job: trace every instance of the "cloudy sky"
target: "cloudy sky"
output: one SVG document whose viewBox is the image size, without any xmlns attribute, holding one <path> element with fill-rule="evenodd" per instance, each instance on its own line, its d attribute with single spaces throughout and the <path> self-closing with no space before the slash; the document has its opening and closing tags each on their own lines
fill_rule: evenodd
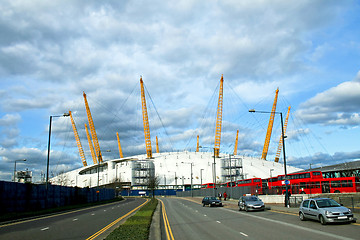
<svg viewBox="0 0 360 240">
<path fill-rule="evenodd" d="M 359 160 L 360 88 L 360 4 L 356 1 L 317 0 L 291 1 L 286 0 L 208 1 L 47 1 L 4 0 L 0 6 L 0 180 L 11 180 L 15 160 L 26 158 L 26 162 L 17 164 L 17 170 L 32 170 L 35 181 L 39 181 L 41 173 L 45 173 L 49 127 L 49 117 L 61 115 L 71 109 L 77 126 L 88 164 L 92 163 L 84 125 L 87 121 L 82 93 L 86 93 L 105 160 L 119 157 L 115 132 L 119 132 L 124 155 L 128 156 L 146 152 L 142 122 L 139 78 L 143 77 L 148 105 L 151 134 L 154 149 L 155 135 L 159 138 L 160 151 L 195 150 L 197 134 L 203 151 L 209 151 L 213 147 L 217 100 L 221 73 L 224 77 L 224 108 L 221 152 L 232 154 L 237 130 L 239 134 L 238 154 L 261 156 L 269 114 L 249 113 L 248 109 L 271 111 L 276 89 L 279 88 L 277 111 L 281 111 L 285 117 L 289 105 L 291 109 L 287 130 L 286 151 L 289 164 L 297 167 L 322 166 L 349 161 Z M 50 168 L 51 175 L 82 166 L 69 117 L 55 117 L 52 122 Z M 267 161 L 274 161 L 281 129 L 279 116 L 276 116 Z"/>
</svg>

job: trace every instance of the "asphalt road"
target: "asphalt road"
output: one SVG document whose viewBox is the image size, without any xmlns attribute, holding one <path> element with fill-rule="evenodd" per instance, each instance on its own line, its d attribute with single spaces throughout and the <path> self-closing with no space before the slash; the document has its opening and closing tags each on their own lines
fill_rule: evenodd
<svg viewBox="0 0 360 240">
<path fill-rule="evenodd" d="M 296 213 L 282 213 L 270 210 L 266 210 L 262 212 L 240 212 L 236 209 L 220 207 L 203 207 L 198 203 L 179 198 L 162 198 L 171 233 L 176 240 L 185 239 L 187 240 L 192 239 L 261 239 L 317 239 L 321 240 L 328 239 L 360 239 L 360 226 L 352 224 L 321 225 L 320 223 L 313 221 L 300 221 Z M 163 239 L 172 239 L 170 234 L 168 234 L 163 230 Z M 168 235 L 170 238 L 165 237 Z"/>
<path fill-rule="evenodd" d="M 49 216 L 0 226 L 0 239 L 13 240 L 31 240 L 35 239 L 40 240 L 44 239 L 45 240 L 69 239 L 74 240 L 79 239 L 83 240 L 89 238 L 107 226 L 128 213 L 142 204 L 146 201 L 146 199 L 134 198 L 130 198 L 123 201 L 93 207 Z M 93 237 L 90 239 L 97 239 Z"/>
</svg>

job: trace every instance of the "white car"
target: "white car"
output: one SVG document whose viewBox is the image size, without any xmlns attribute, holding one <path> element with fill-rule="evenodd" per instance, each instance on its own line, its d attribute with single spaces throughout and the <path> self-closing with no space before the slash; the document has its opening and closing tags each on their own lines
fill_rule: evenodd
<svg viewBox="0 0 360 240">
<path fill-rule="evenodd" d="M 311 219 L 319 221 L 323 225 L 328 223 L 339 222 L 356 222 L 356 221 L 351 210 L 345 207 L 338 203 L 334 200 L 329 198 L 316 198 L 312 199 L 308 199 L 303 201 L 300 206 L 299 211 L 299 217 L 302 222 L 307 219 Z"/>
</svg>

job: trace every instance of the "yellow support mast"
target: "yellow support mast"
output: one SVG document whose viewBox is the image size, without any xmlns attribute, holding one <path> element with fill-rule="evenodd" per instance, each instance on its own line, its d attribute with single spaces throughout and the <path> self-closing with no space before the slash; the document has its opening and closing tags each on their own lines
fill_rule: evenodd
<svg viewBox="0 0 360 240">
<path fill-rule="evenodd" d="M 158 138 L 156 135 L 156 152 L 159 153 L 159 146 L 158 142 Z"/>
<path fill-rule="evenodd" d="M 215 157 L 219 157 L 220 147 L 221 136 L 222 118 L 223 100 L 223 76 L 222 74 L 220 82 L 219 95 L 217 112 L 216 127 L 215 132 L 215 136 L 214 153 Z"/>
<path fill-rule="evenodd" d="M 147 157 L 148 159 L 152 158 L 152 151 L 150 133 L 150 129 L 149 125 L 147 109 L 146 104 L 145 94 L 142 77 L 140 77 L 141 96 L 142 104 L 142 110 L 143 120 L 144 130 L 146 149 Z"/>
<path fill-rule="evenodd" d="M 281 134 L 280 139 L 276 155 L 275 160 L 275 162 L 279 162 L 279 160 L 283 144 L 282 143 L 282 136 Z M 284 125 L 284 135 L 286 134 L 286 130 L 287 128 L 289 115 L 291 107 L 290 105 L 288 108 L 288 109 Z"/>
<path fill-rule="evenodd" d="M 69 115 L 71 120 L 72 125 L 74 134 L 76 141 L 80 156 L 84 167 L 88 165 L 87 164 L 83 148 L 82 149 L 82 144 L 81 144 L 77 129 L 75 123 L 75 122 L 72 115 L 71 111 L 69 111 Z"/>
<path fill-rule="evenodd" d="M 236 138 L 235 142 L 234 151 L 233 155 L 235 155 L 233 156 L 237 155 L 238 141 L 239 130 L 237 130 Z"/>
<path fill-rule="evenodd" d="M 199 135 L 197 135 L 197 143 L 196 152 L 199 152 Z"/>
<path fill-rule="evenodd" d="M 120 142 L 120 140 L 118 132 L 116 132 L 118 144 L 120 158 L 123 158 L 123 154 Z"/>
<path fill-rule="evenodd" d="M 94 149 L 93 143 L 92 143 L 88 129 L 86 122 L 85 125 L 84 123 L 87 137 L 90 150 L 94 165 L 98 164 L 97 163 L 97 160 Z"/>
<path fill-rule="evenodd" d="M 279 89 L 277 88 L 273 105 L 268 126 L 266 137 L 264 145 L 261 159 L 265 161 L 267 156 L 270 140 L 272 132 L 273 125 L 276 109 L 278 95 Z"/>
<path fill-rule="evenodd" d="M 99 160 L 100 164 L 101 163 L 103 162 L 100 148 L 97 136 L 94 125 L 91 113 L 87 100 L 85 92 L 83 92 L 83 96 L 84 98 L 87 115 L 89 123 L 89 126 L 91 134 L 92 139 L 94 144 L 96 155 Z"/>
</svg>

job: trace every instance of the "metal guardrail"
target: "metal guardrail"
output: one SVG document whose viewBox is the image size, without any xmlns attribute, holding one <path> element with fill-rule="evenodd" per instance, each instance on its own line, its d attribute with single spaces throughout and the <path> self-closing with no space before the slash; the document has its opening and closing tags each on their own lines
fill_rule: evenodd
<svg viewBox="0 0 360 240">
<path fill-rule="evenodd" d="M 303 197 L 301 196 L 291 196 L 290 195 L 289 200 L 290 207 L 299 207 L 302 201 L 303 201 Z"/>
</svg>

